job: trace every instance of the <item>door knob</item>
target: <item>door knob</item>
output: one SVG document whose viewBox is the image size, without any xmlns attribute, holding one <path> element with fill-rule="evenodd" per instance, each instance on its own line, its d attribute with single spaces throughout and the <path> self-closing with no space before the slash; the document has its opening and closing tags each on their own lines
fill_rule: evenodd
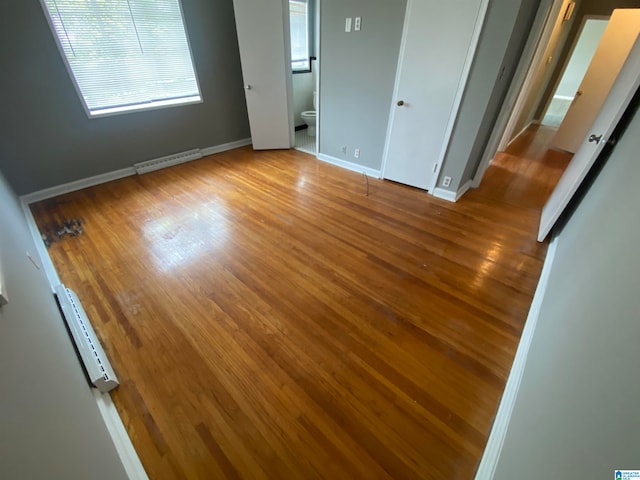
<svg viewBox="0 0 640 480">
<path fill-rule="evenodd" d="M 251 85 L 248 84 L 243 87 L 247 90 L 251 90 L 252 86 L 251 88 Z"/>
<path fill-rule="evenodd" d="M 403 106 L 405 102 L 403 100 L 399 100 L 397 103 L 397 106 Z"/>
<path fill-rule="evenodd" d="M 575 95 L 575 97 L 578 97 L 582 95 L 584 93 L 580 90 L 578 90 Z"/>
<path fill-rule="evenodd" d="M 597 136 L 594 134 L 592 134 L 588 139 L 589 142 L 594 142 L 597 144 L 599 144 L 600 140 L 601 140 L 603 135 L 602 134 Z"/>
</svg>

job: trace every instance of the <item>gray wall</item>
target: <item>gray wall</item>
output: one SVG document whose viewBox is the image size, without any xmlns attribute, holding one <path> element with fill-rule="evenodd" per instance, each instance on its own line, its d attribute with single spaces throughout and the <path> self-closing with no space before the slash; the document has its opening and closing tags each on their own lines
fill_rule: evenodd
<svg viewBox="0 0 640 480">
<path fill-rule="evenodd" d="M 639 379 L 640 361 L 640 299 L 637 292 L 640 281 L 640 258 L 637 251 L 640 228 L 636 213 L 640 203 L 640 191 L 637 186 L 640 170 L 637 153 L 640 148 L 640 114 L 637 114 L 592 186 L 559 235 L 557 250 L 519 391 L 495 477 L 499 479 L 594 479 L 613 478 L 614 469 L 640 469 L 640 421 L 640 383 Z"/>
<path fill-rule="evenodd" d="M 323 0 L 321 4 L 320 69 L 320 153 L 375 169 L 381 168 L 386 133 L 391 104 L 405 13 L 406 0 Z M 345 17 L 362 17 L 362 30 L 358 32 L 344 33 Z M 355 148 L 360 148 L 361 156 L 358 160 L 353 156 Z M 342 153 L 341 146 L 347 146 L 347 155 Z"/>
<path fill-rule="evenodd" d="M 36 248 L 30 236 L 16 197 L 0 172 L 0 215 L 4 225 L 0 239 L 0 264 L 9 302 L 0 308 L 0 377 L 2 384 L 0 396 L 0 478 L 10 480 L 41 479 L 122 479 L 126 476 L 85 378 L 43 271 L 35 268 L 26 255 L 27 250 L 37 259 Z"/>
<path fill-rule="evenodd" d="M 548 83 L 545 87 L 544 93 L 533 118 L 539 119 L 543 116 L 545 107 L 553 95 L 555 86 L 559 79 L 562 72 L 561 71 L 570 53 L 571 48 L 574 43 L 585 15 L 599 15 L 610 16 L 612 12 L 615 8 L 640 8 L 640 0 L 581 0 L 578 5 L 574 13 L 574 20 L 570 30 L 565 44 L 560 53 L 556 67 Z"/>
<path fill-rule="evenodd" d="M 440 175 L 438 187 L 455 192 L 474 175 L 518 63 L 539 3 L 535 0 L 492 0 L 489 4 L 483 28 L 464 94 Z M 443 188 L 441 183 L 444 176 L 452 176 L 451 187 Z M 504 67 L 504 75 L 499 76 Z"/>
<path fill-rule="evenodd" d="M 133 163 L 199 147 L 208 147 L 250 137 L 243 90 L 232 0 L 184 0 L 182 4 L 204 103 L 194 105 L 90 119 L 86 116 L 60 55 L 38 0 L 3 0 L 0 4 L 0 89 L 3 93 L 0 105 L 0 167 L 19 195 L 25 193 L 129 166 Z"/>
</svg>

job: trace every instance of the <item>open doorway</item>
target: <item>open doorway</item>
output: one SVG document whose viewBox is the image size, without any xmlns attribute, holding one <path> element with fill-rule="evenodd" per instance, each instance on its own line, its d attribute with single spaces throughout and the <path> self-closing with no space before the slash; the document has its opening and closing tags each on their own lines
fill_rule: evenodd
<svg viewBox="0 0 640 480">
<path fill-rule="evenodd" d="M 317 23 L 319 18 L 317 0 L 289 0 L 289 14 L 291 39 L 292 79 L 293 100 L 292 104 L 295 133 L 294 148 L 309 154 L 316 155 L 317 151 L 317 100 L 318 60 Z"/>
<path fill-rule="evenodd" d="M 580 95 L 579 87 L 596 50 L 608 23 L 608 17 L 601 17 L 587 16 L 583 20 L 577 37 L 568 60 L 564 65 L 562 74 L 556 85 L 552 96 L 548 100 L 546 106 L 543 110 L 544 114 L 540 124 L 556 128 L 560 126 L 570 106 L 576 95 Z"/>
<path fill-rule="evenodd" d="M 493 132 L 488 141 L 472 184 L 475 189 L 479 186 L 489 165 L 496 154 L 505 151 L 510 143 L 515 141 L 519 135 L 531 133 L 531 129 L 556 131 L 557 127 L 541 125 L 541 121 L 565 70 L 572 52 L 578 40 L 584 20 L 590 18 L 608 18 L 616 8 L 637 8 L 637 3 L 624 0 L 618 0 L 605 4 L 597 2 L 582 2 L 572 11 L 571 3 L 564 0 L 549 0 L 541 4 L 510 89 L 503 103 L 502 109 L 495 123 Z M 550 149 L 556 136 L 547 134 Z M 561 148 L 567 152 L 574 152 L 569 148 Z M 553 66 L 554 58 L 557 65 Z M 539 80 L 546 77 L 545 81 Z"/>
</svg>

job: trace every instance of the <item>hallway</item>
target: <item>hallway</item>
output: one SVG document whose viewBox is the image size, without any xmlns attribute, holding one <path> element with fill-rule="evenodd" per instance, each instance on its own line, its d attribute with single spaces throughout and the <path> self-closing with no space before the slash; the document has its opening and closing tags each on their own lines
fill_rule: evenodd
<svg viewBox="0 0 640 480">
<path fill-rule="evenodd" d="M 467 195 L 477 196 L 526 208 L 535 209 L 539 213 L 571 159 L 573 154 L 550 149 L 549 146 L 556 132 L 557 128 L 541 125 L 532 125 L 515 139 L 511 143 L 504 152 L 498 152 L 491 163 L 479 188 L 475 190 L 471 190 Z"/>
</svg>

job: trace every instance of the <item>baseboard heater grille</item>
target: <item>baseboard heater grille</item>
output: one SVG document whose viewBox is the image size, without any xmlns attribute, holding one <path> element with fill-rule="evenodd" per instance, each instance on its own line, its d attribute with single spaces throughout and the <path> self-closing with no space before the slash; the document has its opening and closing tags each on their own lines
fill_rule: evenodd
<svg viewBox="0 0 640 480">
<path fill-rule="evenodd" d="M 105 393 L 120 385 L 117 378 L 82 306 L 79 299 L 75 293 L 61 284 L 54 289 L 64 317 L 83 363 L 90 382 L 100 391 Z"/>
<path fill-rule="evenodd" d="M 204 157 L 200 148 L 187 151 L 167 156 L 134 164 L 133 167 L 139 175 L 164 168 L 183 163 Z"/>
</svg>

